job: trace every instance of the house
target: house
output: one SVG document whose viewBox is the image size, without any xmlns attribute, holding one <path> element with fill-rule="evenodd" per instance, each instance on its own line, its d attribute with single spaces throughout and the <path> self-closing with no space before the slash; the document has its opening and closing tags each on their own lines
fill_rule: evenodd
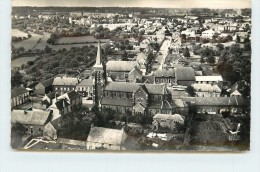
<svg viewBox="0 0 260 172">
<path fill-rule="evenodd" d="M 52 91 L 53 91 L 53 87 L 52 86 L 54 79 L 55 78 L 50 78 L 46 80 L 39 83 L 35 86 L 35 93 L 38 95 L 44 95 Z"/>
<path fill-rule="evenodd" d="M 155 79 L 154 76 L 150 75 L 143 75 L 142 79 L 143 81 L 143 83 L 148 84 L 154 84 L 155 83 Z"/>
<path fill-rule="evenodd" d="M 75 109 L 79 108 L 82 104 L 82 98 L 81 94 L 80 94 L 73 90 L 53 99 L 52 104 L 48 109 L 53 111 L 53 113 L 55 117 L 59 117 L 60 115 L 64 115 L 74 110 Z"/>
<path fill-rule="evenodd" d="M 58 96 L 60 95 L 58 95 L 54 92 L 50 92 L 52 93 L 44 94 L 46 95 L 42 98 L 42 102 L 41 102 L 44 107 L 45 105 L 45 108 L 48 108 L 51 104 L 52 106 L 53 100 L 54 99 Z"/>
<path fill-rule="evenodd" d="M 205 30 L 204 32 L 203 30 L 201 37 L 204 38 L 212 39 L 213 37 L 217 35 L 217 32 L 213 30 Z"/>
<path fill-rule="evenodd" d="M 87 150 L 125 150 L 125 146 L 124 148 L 123 145 L 127 137 L 127 136 L 123 129 L 119 130 L 118 129 L 114 129 L 99 127 L 92 127 L 88 136 L 86 143 Z"/>
<path fill-rule="evenodd" d="M 57 119 L 50 121 L 46 124 L 43 130 L 43 136 L 45 139 L 52 140 L 57 140 L 58 138 L 58 130 L 60 127 L 60 123 L 59 125 L 60 118 L 57 118 Z"/>
<path fill-rule="evenodd" d="M 20 87 L 16 87 L 12 89 L 11 90 L 11 108 L 12 108 L 25 103 L 28 102 L 29 98 L 29 91 L 25 88 L 21 86 Z"/>
<path fill-rule="evenodd" d="M 76 86 L 79 82 L 78 78 L 72 77 L 63 76 L 59 77 L 55 77 L 53 83 L 54 91 L 60 95 L 64 94 L 65 93 L 76 89 Z"/>
<path fill-rule="evenodd" d="M 142 71 L 136 67 L 130 71 L 128 75 L 128 81 L 131 82 L 142 82 Z"/>
<path fill-rule="evenodd" d="M 193 68 L 191 67 L 180 67 L 176 68 L 176 73 L 175 77 L 176 79 L 176 83 L 179 85 L 189 86 L 193 84 L 194 82 L 195 84 L 195 73 Z"/>
<path fill-rule="evenodd" d="M 90 78 L 89 79 L 85 79 L 80 82 L 80 83 L 76 85 L 76 91 L 82 95 L 82 97 L 92 97 L 93 95 L 94 80 Z"/>
<path fill-rule="evenodd" d="M 217 84 L 201 84 L 195 83 L 190 86 L 193 88 L 196 98 L 197 97 L 220 97 L 221 91 L 221 90 Z"/>
<path fill-rule="evenodd" d="M 167 113 L 171 114 L 174 112 L 174 108 L 170 92 L 167 88 L 165 84 L 145 84 L 139 83 L 111 82 L 104 88 L 103 92 L 103 96 L 101 100 L 101 108 L 109 108 L 121 113 L 131 112 L 133 115 L 138 114 L 143 114 L 147 113 L 151 115 L 158 113 Z"/>
<path fill-rule="evenodd" d="M 52 116 L 52 112 L 48 111 L 44 111 L 39 109 L 34 109 L 30 110 L 12 110 L 11 113 L 11 121 L 12 125 L 15 124 L 22 124 L 26 129 L 26 134 L 34 136 L 42 136 L 43 134 L 43 129 L 46 124 L 51 120 Z"/>
<path fill-rule="evenodd" d="M 170 115 L 168 114 L 156 114 L 153 118 L 152 127 L 155 132 L 167 132 L 176 133 L 183 132 L 184 128 L 185 117 L 181 115 L 177 114 Z"/>
<path fill-rule="evenodd" d="M 240 115 L 245 114 L 247 113 L 246 109 L 245 109 L 248 104 L 248 100 L 243 98 L 242 96 L 238 97 L 234 96 L 236 97 L 197 97 L 196 96 L 195 101 L 197 112 L 198 113 L 218 114 L 222 112 L 230 112 L 231 115 Z"/>
<path fill-rule="evenodd" d="M 119 82 L 126 82 L 124 81 L 128 80 L 128 76 L 131 71 L 136 68 L 139 68 L 139 64 L 135 61 L 108 61 L 106 64 L 106 76 L 112 78 L 112 80 Z"/>
<path fill-rule="evenodd" d="M 196 83 L 207 84 L 216 84 L 220 82 L 221 81 L 223 81 L 223 79 L 221 75 L 213 75 L 209 76 L 195 76 Z"/>
<path fill-rule="evenodd" d="M 156 84 L 160 84 L 162 83 L 167 84 L 171 84 L 169 85 L 175 84 L 175 69 L 171 69 L 165 68 L 163 69 L 159 69 L 154 72 L 155 82 Z"/>
</svg>

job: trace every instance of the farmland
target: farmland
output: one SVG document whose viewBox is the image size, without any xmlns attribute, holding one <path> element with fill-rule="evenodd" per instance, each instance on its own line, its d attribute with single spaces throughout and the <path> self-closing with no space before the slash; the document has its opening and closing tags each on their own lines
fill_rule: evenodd
<svg viewBox="0 0 260 172">
<path fill-rule="evenodd" d="M 36 34 L 34 33 L 29 33 L 33 36 L 32 37 L 26 40 L 24 40 L 20 42 L 14 42 L 11 44 L 15 47 L 14 48 L 24 47 L 25 50 L 29 50 L 29 49 L 33 50 L 37 49 L 42 50 L 47 46 L 51 47 L 53 50 L 57 50 L 62 49 L 64 48 L 68 50 L 72 47 L 78 47 L 80 48 L 86 45 L 92 45 L 96 46 L 97 44 L 98 39 L 97 39 L 92 36 L 71 37 L 63 37 L 58 40 L 58 44 L 56 45 L 51 45 L 47 44 L 47 41 L 50 36 L 50 33 L 44 32 L 43 35 Z M 27 33 L 20 31 L 17 29 L 12 29 L 12 35 L 17 36 L 26 36 L 27 38 Z M 104 42 L 110 40 L 108 39 L 102 39 L 99 41 Z"/>
<path fill-rule="evenodd" d="M 43 35 L 36 34 L 34 33 L 29 33 L 33 36 L 31 38 L 18 42 L 14 42 L 11 44 L 15 47 L 14 48 L 24 47 L 25 50 L 32 49 L 30 50 L 34 49 L 34 48 L 37 44 L 39 40 L 43 38 Z M 14 33 L 16 36 L 19 30 L 18 31 L 14 31 Z M 20 31 L 19 33 L 21 36 L 21 34 L 25 32 L 23 32 Z M 25 33 L 26 35 L 27 38 L 27 34 Z M 13 30 L 12 33 L 13 35 Z"/>
<path fill-rule="evenodd" d="M 33 61 L 38 57 L 34 56 L 31 56 L 33 57 L 20 57 L 12 60 L 11 63 L 11 68 L 17 68 L 22 66 L 22 64 L 26 64 L 28 61 Z"/>
<path fill-rule="evenodd" d="M 95 37 L 91 36 L 82 36 L 78 37 L 63 37 L 58 39 L 57 44 L 81 44 L 97 42 L 100 40 L 102 42 L 106 42 L 110 40 L 108 39 L 96 39 Z"/>
</svg>

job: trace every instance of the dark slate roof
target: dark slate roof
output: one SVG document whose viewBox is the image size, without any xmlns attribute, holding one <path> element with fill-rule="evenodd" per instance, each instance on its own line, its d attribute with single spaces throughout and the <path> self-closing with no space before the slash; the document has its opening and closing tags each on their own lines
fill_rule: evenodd
<svg viewBox="0 0 260 172">
<path fill-rule="evenodd" d="M 41 84 L 45 87 L 48 87 L 52 85 L 54 80 L 54 78 L 50 78 L 46 80 L 45 80 L 39 83 Z"/>
<path fill-rule="evenodd" d="M 108 61 L 106 64 L 106 70 L 111 71 L 130 71 L 136 67 L 139 67 L 139 64 L 135 61 Z"/>
<path fill-rule="evenodd" d="M 73 90 L 67 93 L 70 100 L 77 99 L 75 98 L 82 97 L 80 96 L 82 95 L 77 92 Z"/>
<path fill-rule="evenodd" d="M 105 90 L 110 91 L 128 92 L 134 92 L 142 85 L 143 85 L 147 88 L 148 92 L 148 93 L 153 94 L 170 94 L 170 92 L 166 87 L 164 84 L 146 84 L 134 83 L 116 82 L 110 82 L 105 88 Z"/>
<path fill-rule="evenodd" d="M 176 69 L 176 77 L 177 81 L 195 81 L 195 76 L 194 69 L 191 67 L 180 67 Z"/>
<path fill-rule="evenodd" d="M 27 93 L 29 92 L 25 89 L 27 88 L 25 88 L 21 86 L 22 87 L 16 87 L 12 89 L 11 90 L 11 98 L 16 97 L 23 94 Z"/>
<path fill-rule="evenodd" d="M 150 108 L 154 109 L 152 108 L 161 109 L 170 109 L 174 108 L 174 106 L 173 102 L 169 101 L 167 101 L 163 100 L 165 101 L 153 100 L 151 102 L 150 100 L 149 107 Z"/>
<path fill-rule="evenodd" d="M 60 110 L 63 109 L 63 108 L 68 106 L 69 105 L 68 101 L 67 101 L 63 99 L 59 100 L 55 103 L 57 108 Z"/>
<path fill-rule="evenodd" d="M 150 84 L 154 84 L 155 79 L 154 76 L 150 75 L 145 75 L 142 77 L 143 83 Z"/>
<path fill-rule="evenodd" d="M 50 112 L 41 110 L 39 109 L 35 109 L 31 110 L 12 110 L 11 113 L 11 123 L 17 123 L 31 125 L 44 125 L 47 121 L 50 115 Z"/>
<path fill-rule="evenodd" d="M 89 86 L 92 86 L 93 84 L 93 79 L 85 79 L 81 81 L 78 85 L 79 86 L 87 86 L 85 85 Z"/>
<path fill-rule="evenodd" d="M 59 95 L 54 92 L 51 92 L 47 94 L 47 97 L 51 99 L 51 100 L 55 98 L 55 93 L 57 98 Z"/>
<path fill-rule="evenodd" d="M 175 70 L 173 69 L 159 69 L 155 71 L 154 76 L 157 77 L 171 77 L 175 78 Z"/>
<path fill-rule="evenodd" d="M 107 97 L 103 97 L 101 101 L 102 106 L 103 105 L 107 105 L 122 106 L 126 106 L 131 107 L 132 105 L 132 101 L 131 103 L 130 99 L 116 98 Z"/>
<path fill-rule="evenodd" d="M 214 106 L 242 106 L 247 105 L 247 102 L 244 98 L 240 96 L 239 97 L 233 96 L 235 97 L 197 97 L 195 98 L 196 104 L 197 105 Z"/>
</svg>

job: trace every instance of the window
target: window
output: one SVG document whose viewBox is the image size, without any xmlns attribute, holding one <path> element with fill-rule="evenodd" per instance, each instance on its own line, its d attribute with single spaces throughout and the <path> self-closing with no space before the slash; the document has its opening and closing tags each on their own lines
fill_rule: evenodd
<svg viewBox="0 0 260 172">
<path fill-rule="evenodd" d="M 68 88 L 64 87 L 64 91 L 68 90 L 66 89 Z"/>
<path fill-rule="evenodd" d="M 121 97 L 124 98 L 125 98 L 125 93 L 121 93 Z"/>
<path fill-rule="evenodd" d="M 113 96 L 116 97 L 117 95 L 116 91 L 115 93 L 114 91 Z"/>
</svg>

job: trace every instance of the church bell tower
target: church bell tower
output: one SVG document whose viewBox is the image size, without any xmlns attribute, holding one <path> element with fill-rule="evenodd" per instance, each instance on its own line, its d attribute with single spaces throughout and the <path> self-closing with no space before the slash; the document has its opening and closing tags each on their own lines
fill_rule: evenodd
<svg viewBox="0 0 260 172">
<path fill-rule="evenodd" d="M 100 106 L 100 102 L 102 97 L 103 92 L 103 88 L 105 85 L 105 78 L 104 67 L 102 61 L 102 57 L 100 45 L 100 42 L 98 42 L 97 51 L 96 62 L 94 66 L 93 65 L 93 70 L 92 70 L 94 78 L 94 97 L 93 99 L 96 105 Z"/>
</svg>

